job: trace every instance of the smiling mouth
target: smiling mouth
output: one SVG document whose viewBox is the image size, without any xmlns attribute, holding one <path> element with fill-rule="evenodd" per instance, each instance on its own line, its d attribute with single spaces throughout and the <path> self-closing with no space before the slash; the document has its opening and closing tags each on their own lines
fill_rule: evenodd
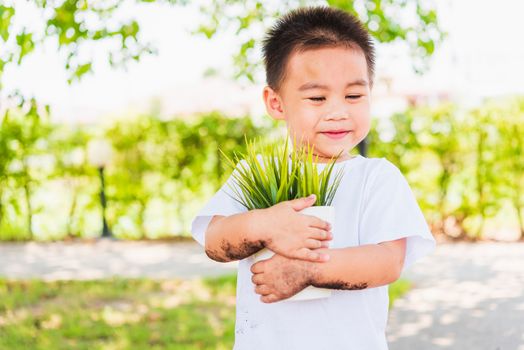
<svg viewBox="0 0 524 350">
<path fill-rule="evenodd" d="M 345 137 L 351 131 L 330 131 L 328 132 L 322 132 L 320 133 L 327 136 L 330 138 L 335 139 L 339 139 Z"/>
</svg>

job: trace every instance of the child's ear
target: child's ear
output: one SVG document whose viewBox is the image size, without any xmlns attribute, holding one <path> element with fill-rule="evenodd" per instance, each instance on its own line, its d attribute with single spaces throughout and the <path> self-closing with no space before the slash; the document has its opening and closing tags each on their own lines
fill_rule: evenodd
<svg viewBox="0 0 524 350">
<path fill-rule="evenodd" d="M 265 86 L 263 90 L 263 98 L 266 108 L 267 112 L 273 119 L 278 120 L 285 120 L 285 117 L 282 104 L 282 101 L 278 93 L 268 86 Z"/>
</svg>

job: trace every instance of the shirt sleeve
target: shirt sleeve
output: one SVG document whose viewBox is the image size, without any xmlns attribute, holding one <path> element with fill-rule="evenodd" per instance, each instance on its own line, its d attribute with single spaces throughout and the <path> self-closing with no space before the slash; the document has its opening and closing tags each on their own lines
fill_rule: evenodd
<svg viewBox="0 0 524 350">
<path fill-rule="evenodd" d="M 236 183 L 232 174 L 222 186 L 209 200 L 200 210 L 193 219 L 191 225 L 191 232 L 192 236 L 200 245 L 205 246 L 205 233 L 210 222 L 213 216 L 217 215 L 228 216 L 247 211 L 247 208 L 232 197 L 236 198 L 235 193 L 230 186 L 234 186 L 234 188 L 238 190 Z"/>
<path fill-rule="evenodd" d="M 403 267 L 403 271 L 409 267 L 416 261 L 434 251 L 436 243 L 408 182 L 396 166 L 385 158 L 381 158 L 374 177 L 369 179 L 370 183 L 366 191 L 360 223 L 359 234 L 360 244 L 375 244 L 402 238 L 406 238 L 406 253 Z"/>
</svg>

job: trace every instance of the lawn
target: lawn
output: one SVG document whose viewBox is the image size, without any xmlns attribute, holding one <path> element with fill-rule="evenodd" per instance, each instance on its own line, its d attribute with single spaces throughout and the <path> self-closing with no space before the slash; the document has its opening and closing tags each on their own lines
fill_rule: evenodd
<svg viewBox="0 0 524 350">
<path fill-rule="evenodd" d="M 119 279 L 83 281 L 45 282 L 36 280 L 26 281 L 12 281 L 0 279 L 0 349 L 54 350 L 67 349 L 111 350 L 124 349 L 231 349 L 234 341 L 235 306 L 235 274 L 223 277 L 194 280 L 179 280 Z M 411 288 L 407 281 L 400 280 L 390 287 L 391 302 Z"/>
</svg>

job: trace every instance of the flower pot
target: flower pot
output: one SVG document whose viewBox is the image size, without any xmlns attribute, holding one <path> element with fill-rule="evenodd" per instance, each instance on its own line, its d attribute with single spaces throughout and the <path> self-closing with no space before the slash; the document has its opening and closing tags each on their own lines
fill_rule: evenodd
<svg viewBox="0 0 524 350">
<path fill-rule="evenodd" d="M 295 295 L 282 301 L 290 301 L 309 300 L 330 297 L 332 292 L 331 289 L 309 286 Z M 332 228 L 332 232 L 334 232 L 335 218 L 335 210 L 334 206 L 314 206 L 298 211 L 303 214 L 315 216 L 330 223 Z M 253 255 L 255 262 L 271 258 L 275 253 L 267 248 L 266 247 Z"/>
</svg>

